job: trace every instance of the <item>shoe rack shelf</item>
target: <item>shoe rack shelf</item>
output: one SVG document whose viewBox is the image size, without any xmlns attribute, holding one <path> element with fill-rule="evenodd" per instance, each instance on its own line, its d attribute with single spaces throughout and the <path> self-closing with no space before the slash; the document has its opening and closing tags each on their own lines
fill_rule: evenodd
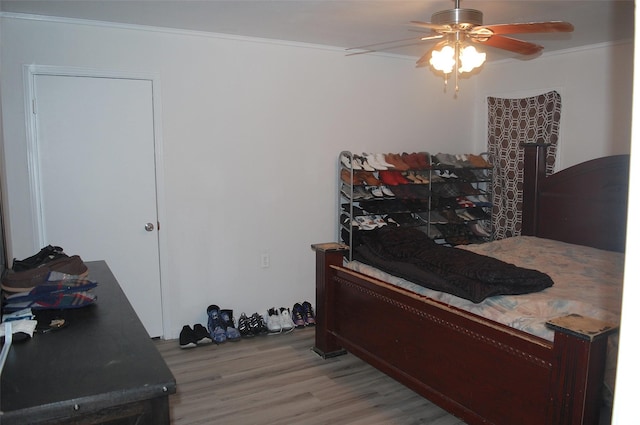
<svg viewBox="0 0 640 425">
<path fill-rule="evenodd" d="M 339 156 L 338 179 L 338 233 L 341 241 L 351 247 L 357 246 L 360 232 L 388 225 L 397 226 L 415 226 L 439 243 L 451 245 L 486 242 L 492 239 L 491 220 L 491 198 L 492 166 L 486 154 L 471 154 L 459 155 L 443 154 L 431 155 L 425 152 L 406 154 L 368 154 L 358 155 L 348 151 L 342 151 Z M 347 255 L 352 260 L 351 248 Z"/>
</svg>

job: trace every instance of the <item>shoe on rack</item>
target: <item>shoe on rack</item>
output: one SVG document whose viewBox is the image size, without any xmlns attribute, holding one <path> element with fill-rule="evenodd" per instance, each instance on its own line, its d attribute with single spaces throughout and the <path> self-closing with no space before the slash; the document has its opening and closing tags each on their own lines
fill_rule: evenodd
<svg viewBox="0 0 640 425">
<path fill-rule="evenodd" d="M 341 173 L 340 171 L 341 176 L 341 180 L 346 183 L 350 185 L 351 184 L 353 184 L 352 178 L 352 174 L 349 170 L 345 169 L 341 169 Z"/>
<path fill-rule="evenodd" d="M 484 229 L 479 223 L 475 222 L 475 223 L 468 224 L 469 229 L 471 230 L 473 234 L 479 237 L 483 238 L 487 238 L 491 236 L 491 234 Z"/>
<path fill-rule="evenodd" d="M 284 307 L 281 307 L 279 312 L 281 321 L 281 326 L 282 332 L 287 333 L 293 331 L 296 327 L 294 322 L 291 317 L 291 314 L 289 309 Z"/>
<path fill-rule="evenodd" d="M 407 184 L 411 183 L 410 180 L 409 180 L 403 176 L 401 172 L 397 171 L 394 171 L 395 175 L 394 178 L 398 185 L 399 184 Z"/>
<path fill-rule="evenodd" d="M 354 159 L 358 161 L 359 164 L 365 172 L 366 171 L 372 172 L 376 170 L 371 166 L 367 162 L 366 158 L 356 155 L 353 155 Z"/>
<path fill-rule="evenodd" d="M 396 195 L 386 186 L 381 184 L 380 189 L 385 197 L 393 198 Z"/>
<path fill-rule="evenodd" d="M 380 163 L 377 158 L 374 154 L 369 154 L 363 153 L 363 157 L 367 159 L 366 160 L 367 164 L 376 170 L 387 170 L 388 168 L 387 166 Z"/>
<path fill-rule="evenodd" d="M 193 326 L 193 330 L 196 337 L 196 341 L 198 345 L 200 345 L 209 344 L 213 342 L 209 333 L 205 327 L 201 324 L 196 324 Z"/>
<path fill-rule="evenodd" d="M 430 181 L 429 176 L 429 172 L 419 171 L 414 173 L 416 179 L 417 179 L 423 184 L 429 184 Z"/>
<path fill-rule="evenodd" d="M 211 305 L 207 308 L 208 322 L 208 330 L 211 337 L 216 344 L 225 343 L 227 338 L 223 322 L 220 316 L 220 308 L 216 305 Z"/>
<path fill-rule="evenodd" d="M 376 153 L 378 154 L 374 154 L 375 159 L 377 163 L 389 169 L 390 168 L 395 168 L 394 164 L 387 161 L 386 160 L 386 155 L 383 153 Z"/>
<path fill-rule="evenodd" d="M 238 330 L 243 338 L 250 338 L 254 336 L 255 336 L 251 328 L 250 320 L 243 311 L 240 316 L 238 320 Z"/>
<path fill-rule="evenodd" d="M 179 336 L 179 342 L 180 348 L 184 349 L 189 348 L 193 348 L 197 346 L 197 337 L 193 329 L 189 325 L 185 325 L 182 329 Z"/>
<path fill-rule="evenodd" d="M 380 180 L 375 177 L 373 173 L 361 171 L 361 172 L 356 173 L 354 176 L 354 180 L 360 184 L 364 184 L 370 186 L 375 186 L 380 185 Z"/>
<path fill-rule="evenodd" d="M 346 155 L 342 155 L 341 157 L 341 161 L 344 166 L 355 170 L 361 170 L 362 168 L 361 164 L 359 162 L 354 155 L 350 159 L 350 157 Z"/>
<path fill-rule="evenodd" d="M 431 167 L 430 160 L 430 154 L 427 152 L 417 152 L 416 155 L 417 161 L 420 166 L 420 169 L 425 170 L 429 169 Z"/>
<path fill-rule="evenodd" d="M 412 168 L 413 168 L 411 164 L 405 160 L 407 158 L 406 157 L 400 154 L 392 154 L 393 162 L 395 166 L 396 164 L 396 169 L 400 171 L 406 171 Z"/>
<path fill-rule="evenodd" d="M 371 218 L 376 227 L 382 227 L 387 225 L 387 223 L 384 218 L 380 215 L 375 215 L 371 217 Z"/>
<path fill-rule="evenodd" d="M 313 308 L 310 302 L 306 301 L 302 304 L 303 311 L 303 315 L 305 322 L 307 326 L 313 326 L 316 324 L 316 320 Z"/>
<path fill-rule="evenodd" d="M 371 192 L 367 191 L 363 186 L 353 186 L 354 200 L 358 199 L 359 200 L 369 200 L 374 198 L 374 197 Z"/>
<path fill-rule="evenodd" d="M 382 171 L 379 173 L 380 179 L 385 185 L 393 186 L 397 186 L 399 184 L 396 178 L 396 174 L 394 172 L 390 171 Z"/>
<path fill-rule="evenodd" d="M 227 309 L 220 310 L 220 315 L 226 335 L 226 340 L 234 342 L 241 340 L 241 334 L 235 326 L 235 322 L 233 316 L 233 310 Z"/>
<path fill-rule="evenodd" d="M 270 308 L 267 313 L 266 324 L 268 331 L 270 335 L 278 334 L 282 332 L 282 324 L 280 315 L 278 309 L 274 308 Z"/>
<path fill-rule="evenodd" d="M 306 324 L 304 318 L 304 310 L 301 304 L 299 303 L 295 303 L 293 307 L 291 312 L 292 316 L 292 319 L 294 323 L 296 328 L 301 329 L 299 328 L 304 328 Z"/>
<path fill-rule="evenodd" d="M 394 154 L 390 153 L 384 155 L 384 161 L 391 166 L 387 166 L 388 169 L 399 170 L 404 170 L 408 168 L 405 164 L 400 161 L 398 161 L 398 157 Z"/>
<path fill-rule="evenodd" d="M 382 198 L 385 196 L 384 195 L 380 187 L 376 186 L 370 186 L 368 189 L 368 190 L 374 198 Z"/>
<path fill-rule="evenodd" d="M 371 216 L 358 216 L 354 218 L 357 225 L 360 230 L 372 230 L 378 227 L 380 227 L 376 224 Z"/>
</svg>

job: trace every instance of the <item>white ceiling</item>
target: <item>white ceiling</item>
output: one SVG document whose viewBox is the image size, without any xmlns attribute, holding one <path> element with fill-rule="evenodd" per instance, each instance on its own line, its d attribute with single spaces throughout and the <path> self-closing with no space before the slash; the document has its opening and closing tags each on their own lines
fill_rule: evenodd
<svg viewBox="0 0 640 425">
<path fill-rule="evenodd" d="M 116 0 L 47 0 L 43 1 L 21 0 L 0 0 L 0 11 L 74 18 L 202 31 L 308 43 L 347 48 L 421 36 L 407 24 L 412 20 L 430 21 L 432 13 L 454 7 L 454 0 L 199 0 L 144 0 L 138 1 Z M 552 1 L 530 0 L 492 1 L 478 0 L 462 0 L 460 7 L 482 10 L 485 24 L 562 20 L 571 22 L 576 30 L 570 34 L 517 35 L 520 39 L 532 41 L 545 46 L 545 51 L 561 50 L 605 42 L 634 39 L 634 1 L 587 0 Z M 419 57 L 427 50 L 429 41 L 418 45 L 399 47 L 402 43 L 380 46 L 379 50 L 391 53 Z M 500 50 L 487 47 L 488 60 L 501 59 L 510 55 Z"/>
</svg>

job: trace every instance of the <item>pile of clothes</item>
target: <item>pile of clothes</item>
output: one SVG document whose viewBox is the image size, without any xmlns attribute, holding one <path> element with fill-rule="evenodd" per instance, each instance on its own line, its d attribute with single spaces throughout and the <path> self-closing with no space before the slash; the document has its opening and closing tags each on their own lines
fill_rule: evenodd
<svg viewBox="0 0 640 425">
<path fill-rule="evenodd" d="M 46 332 L 64 327 L 66 323 L 65 319 L 56 316 L 63 310 L 93 305 L 98 298 L 92 290 L 99 284 L 89 279 L 89 272 L 87 267 L 78 255 L 67 256 L 61 247 L 48 245 L 32 256 L 21 260 L 14 259 L 12 268 L 4 272 L 1 281 L 2 295 L 2 321 L 0 325 L 0 341 L 21 341 L 30 339 L 35 331 Z M 51 316 L 50 320 L 43 320 L 43 316 Z M 40 316 L 36 317 L 38 311 Z"/>
<path fill-rule="evenodd" d="M 68 256 L 61 247 L 48 245 L 32 256 L 22 260 L 14 259 L 12 268 L 6 271 L 2 277 L 1 286 L 4 293 L 3 312 L 15 312 L 26 308 L 35 309 L 63 309 L 83 307 L 95 303 L 97 297 L 92 290 L 98 283 L 88 279 L 88 269 L 79 255 Z"/>
</svg>

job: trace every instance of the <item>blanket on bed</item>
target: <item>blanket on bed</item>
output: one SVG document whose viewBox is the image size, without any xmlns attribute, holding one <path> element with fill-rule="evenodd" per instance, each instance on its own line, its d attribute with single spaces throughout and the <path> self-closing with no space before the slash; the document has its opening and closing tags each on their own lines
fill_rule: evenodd
<svg viewBox="0 0 640 425">
<path fill-rule="evenodd" d="M 440 245 L 429 239 L 425 233 L 410 227 L 384 227 L 361 233 L 361 243 L 353 249 L 354 259 L 378 268 L 388 273 L 401 277 L 428 288 L 449 293 L 478 303 L 488 297 L 499 295 L 515 295 L 540 291 L 553 285 L 553 281 L 547 274 L 534 270 L 519 267 L 496 259 L 471 252 Z"/>
</svg>

